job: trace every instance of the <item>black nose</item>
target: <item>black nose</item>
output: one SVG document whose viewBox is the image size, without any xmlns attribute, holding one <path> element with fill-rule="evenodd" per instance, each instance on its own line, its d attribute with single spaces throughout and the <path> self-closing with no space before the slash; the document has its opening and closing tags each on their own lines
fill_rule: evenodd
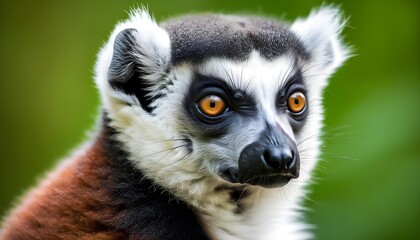
<svg viewBox="0 0 420 240">
<path fill-rule="evenodd" d="M 266 163 L 268 167 L 273 169 L 282 171 L 292 173 L 296 172 L 295 167 L 296 169 L 296 162 L 295 155 L 294 151 L 288 148 L 282 148 L 274 146 L 267 146 L 261 157 L 262 161 Z"/>
<path fill-rule="evenodd" d="M 291 178 L 298 178 L 300 163 L 299 155 L 296 151 L 295 145 L 287 145 L 285 144 L 280 146 L 267 143 L 256 142 L 244 148 L 239 159 L 239 172 L 238 176 L 241 183 L 248 183 L 266 186 L 280 186 L 286 184 Z"/>
<path fill-rule="evenodd" d="M 278 187 L 283 186 L 289 182 L 292 178 L 299 178 L 300 159 L 295 142 L 280 128 L 275 129 L 270 127 L 261 133 L 260 139 L 244 147 L 239 157 L 238 162 L 239 169 L 238 174 L 239 183 L 244 183 L 266 187 Z"/>
</svg>

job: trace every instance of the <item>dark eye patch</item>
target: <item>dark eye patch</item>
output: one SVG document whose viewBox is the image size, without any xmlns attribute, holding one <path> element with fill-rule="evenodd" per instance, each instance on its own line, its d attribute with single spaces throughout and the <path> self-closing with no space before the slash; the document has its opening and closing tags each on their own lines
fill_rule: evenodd
<svg viewBox="0 0 420 240">
<path fill-rule="evenodd" d="M 217 77 L 196 73 L 186 96 L 185 96 L 183 105 L 189 119 L 197 129 L 200 129 L 200 135 L 208 137 L 216 137 L 221 135 L 227 133 L 230 127 L 241 121 L 240 118 L 244 117 L 255 116 L 257 110 L 256 103 L 253 96 L 241 90 L 236 88 L 223 80 Z M 213 117 L 203 114 L 199 107 L 199 103 L 203 98 L 214 95 L 224 100 L 227 109 L 221 114 Z"/>
<path fill-rule="evenodd" d="M 288 111 L 288 106 L 287 102 L 291 95 L 297 92 L 299 92 L 307 96 L 307 89 L 303 79 L 302 72 L 298 70 L 288 79 L 285 82 L 280 88 L 277 95 L 276 100 L 276 106 L 278 110 L 281 114 L 288 114 L 290 123 L 294 131 L 297 131 L 302 128 L 304 124 L 308 114 L 309 103 L 307 102 L 304 110 L 298 113 L 295 113 Z"/>
<path fill-rule="evenodd" d="M 253 114 L 254 109 L 256 112 L 256 103 L 254 97 L 242 90 L 230 85 L 226 82 L 216 77 L 211 76 L 207 75 L 197 74 L 194 80 L 190 89 L 190 94 L 197 96 L 195 101 L 197 101 L 206 95 L 215 94 L 223 98 L 227 102 L 229 109 L 238 113 L 247 115 Z"/>
</svg>

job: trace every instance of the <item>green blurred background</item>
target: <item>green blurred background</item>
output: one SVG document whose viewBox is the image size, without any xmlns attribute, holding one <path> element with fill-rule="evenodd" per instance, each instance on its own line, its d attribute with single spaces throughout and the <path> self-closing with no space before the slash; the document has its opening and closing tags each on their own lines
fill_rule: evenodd
<svg viewBox="0 0 420 240">
<path fill-rule="evenodd" d="M 322 160 L 316 171 L 317 180 L 306 204 L 310 210 L 306 215 L 309 222 L 316 225 L 314 232 L 317 239 L 420 239 L 420 59 L 420 4 L 417 0 L 381 1 L 337 1 L 351 21 L 345 32 L 345 41 L 353 45 L 357 55 L 348 61 L 333 77 L 325 95 L 326 112 L 325 145 Z M 158 20 L 185 13 L 197 12 L 254 13 L 292 20 L 299 16 L 306 16 L 311 8 L 321 5 L 323 1 L 230 1 L 226 0 L 220 1 L 66 1 L 57 0 L 53 1 L 0 1 L 0 8 L 0 183 L 0 216 L 4 215 L 18 196 L 35 183 L 39 177 L 86 138 L 88 131 L 94 124 L 99 105 L 98 96 L 92 78 L 96 54 L 117 21 L 125 18 L 130 7 L 146 4 Z"/>
</svg>

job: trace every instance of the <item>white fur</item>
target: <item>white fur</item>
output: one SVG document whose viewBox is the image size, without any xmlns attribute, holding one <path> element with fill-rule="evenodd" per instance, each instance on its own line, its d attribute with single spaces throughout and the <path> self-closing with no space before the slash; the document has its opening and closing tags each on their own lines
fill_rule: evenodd
<svg viewBox="0 0 420 240">
<path fill-rule="evenodd" d="M 345 62 L 350 55 L 350 49 L 344 45 L 340 36 L 341 33 L 347 22 L 343 19 L 339 9 L 329 6 L 314 10 L 313 10 L 307 18 L 302 19 L 298 19 L 292 24 L 290 28 L 298 37 L 303 43 L 313 58 L 307 67 L 308 68 L 315 68 L 319 74 L 331 74 L 340 66 Z M 332 57 L 327 54 L 331 45 L 332 49 Z M 319 86 L 323 87 L 328 83 L 324 80 Z"/>
<path fill-rule="evenodd" d="M 246 201 L 247 210 L 242 214 L 234 214 L 235 205 L 229 202 L 228 192 L 215 192 L 214 187 L 227 183 L 214 174 L 215 169 L 205 161 L 196 161 L 201 157 L 197 139 L 193 139 L 194 145 L 198 150 L 188 155 L 184 147 L 174 148 L 183 144 L 179 141 L 166 141 L 180 138 L 187 133 L 182 118 L 181 102 L 192 79 L 192 66 L 185 64 L 173 68 L 167 77 L 177 79 L 169 89 L 167 98 L 158 99 L 154 104 L 156 108 L 154 117 L 137 105 L 128 106 L 122 102 L 135 101 L 132 97 L 116 92 L 111 89 L 107 81 L 107 74 L 112 54 L 113 42 L 117 33 L 126 28 L 136 28 L 139 32 L 138 40 L 140 45 L 147 53 L 139 57 L 147 62 L 151 56 L 150 67 L 154 68 L 156 61 L 170 61 L 170 44 L 168 34 L 156 24 L 145 11 L 136 12 L 128 21 L 119 24 L 100 53 L 96 71 L 96 82 L 101 92 L 104 105 L 111 119 L 111 125 L 121 132 L 118 137 L 130 154 L 131 159 L 146 176 L 179 198 L 194 206 L 208 229 L 216 239 L 308 239 L 312 235 L 306 231 L 309 227 L 301 220 L 301 201 L 305 194 L 305 188 L 310 181 L 311 173 L 318 159 L 320 142 L 319 137 L 322 124 L 322 90 L 329 76 L 345 59 L 348 52 L 339 39 L 339 34 L 342 27 L 337 10 L 326 8 L 311 13 L 307 20 L 297 20 L 291 28 L 302 40 L 305 46 L 311 49 L 313 61 L 309 62 L 301 61 L 300 64 L 308 90 L 309 114 L 305 125 L 298 135 L 294 134 L 290 125 L 285 117 L 277 115 L 274 104 L 275 96 L 279 88 L 296 69 L 294 56 L 287 54 L 272 61 L 266 60 L 255 50 L 247 61 L 239 62 L 215 58 L 207 60 L 197 68 L 200 73 L 213 75 L 226 80 L 230 79 L 237 88 L 246 90 L 257 98 L 259 109 L 269 121 L 278 123 L 297 144 L 301 159 L 300 178 L 291 180 L 285 187 L 278 189 L 268 189 L 252 186 L 246 187 L 252 194 Z M 328 43 L 332 44 L 334 51 L 334 58 L 328 66 L 322 65 L 324 56 L 322 50 Z M 257 135 L 250 134 L 249 139 L 250 143 L 256 139 Z M 314 37 L 318 39 L 316 47 L 310 39 Z M 163 73 L 163 69 L 152 69 L 157 74 Z M 148 79 L 152 81 L 159 77 L 152 74 Z M 238 150 L 232 157 L 238 157 L 241 149 Z M 255 133 L 262 127 L 255 125 Z"/>
<path fill-rule="evenodd" d="M 137 46 L 144 55 L 137 54 L 136 56 L 147 68 L 149 74 L 145 76 L 146 79 L 153 82 L 159 79 L 165 70 L 170 61 L 170 41 L 169 36 L 166 31 L 160 28 L 157 24 L 150 16 L 145 9 L 139 9 L 139 10 L 131 12 L 129 19 L 120 23 L 116 26 L 109 39 L 98 54 L 98 59 L 95 70 L 96 76 L 96 85 L 101 93 L 103 105 L 107 109 L 112 108 L 113 102 L 119 100 L 132 103 L 137 102 L 136 99 L 116 92 L 111 89 L 107 81 L 108 69 L 112 60 L 114 40 L 120 31 L 127 29 L 137 29 L 136 38 L 138 44 Z M 104 96 L 113 96 L 112 100 Z"/>
</svg>

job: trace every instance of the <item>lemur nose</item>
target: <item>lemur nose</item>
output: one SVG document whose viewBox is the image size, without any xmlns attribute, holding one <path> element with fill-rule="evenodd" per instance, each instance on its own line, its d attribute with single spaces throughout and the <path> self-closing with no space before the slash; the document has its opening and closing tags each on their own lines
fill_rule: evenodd
<svg viewBox="0 0 420 240">
<path fill-rule="evenodd" d="M 288 183 L 291 179 L 299 177 L 300 162 L 300 158 L 296 143 L 279 127 L 274 128 L 268 125 L 266 129 L 262 131 L 259 139 L 252 143 L 244 147 L 240 154 L 238 161 L 239 170 L 238 175 L 239 182 L 267 187 L 281 187 Z"/>
<path fill-rule="evenodd" d="M 288 148 L 281 148 L 274 146 L 268 146 L 261 156 L 263 161 L 270 167 L 276 170 L 285 170 L 283 171 L 293 170 L 296 164 L 294 151 Z"/>
</svg>

